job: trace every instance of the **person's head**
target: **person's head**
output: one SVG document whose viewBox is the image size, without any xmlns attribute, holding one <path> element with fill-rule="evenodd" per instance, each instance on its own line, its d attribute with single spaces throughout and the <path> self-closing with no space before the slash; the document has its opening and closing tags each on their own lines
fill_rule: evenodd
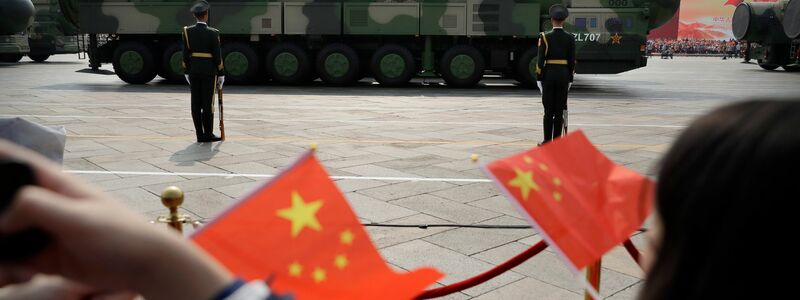
<svg viewBox="0 0 800 300">
<path fill-rule="evenodd" d="M 210 8 L 210 4 L 206 1 L 202 0 L 200 0 L 195 2 L 195 3 L 190 9 L 191 12 L 197 20 L 203 22 L 207 22 L 208 20 L 208 13 Z"/>
<path fill-rule="evenodd" d="M 561 27 L 566 19 L 568 17 L 569 13 L 566 7 L 560 4 L 553 4 L 549 9 L 549 13 L 553 27 Z"/>
<path fill-rule="evenodd" d="M 785 271 L 787 261 L 794 260 L 796 251 L 783 242 L 798 233 L 786 225 L 797 216 L 791 208 L 798 199 L 797 187 L 800 182 L 800 101 L 785 101 L 770 100 L 741 102 L 720 108 L 696 120 L 679 137 L 662 161 L 658 181 L 653 229 L 649 232 L 652 264 L 645 264 L 647 278 L 639 299 L 751 299 L 760 298 L 773 287 L 789 292 L 794 277 L 780 274 Z"/>
</svg>

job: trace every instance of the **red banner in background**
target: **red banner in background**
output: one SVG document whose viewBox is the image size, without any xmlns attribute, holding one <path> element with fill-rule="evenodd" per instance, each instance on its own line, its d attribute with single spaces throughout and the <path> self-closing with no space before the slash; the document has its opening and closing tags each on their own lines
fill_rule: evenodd
<svg viewBox="0 0 800 300">
<path fill-rule="evenodd" d="M 734 38 L 732 32 L 731 25 L 733 13 L 737 5 L 743 2 L 742 0 L 685 0 L 680 3 L 681 6 L 678 12 L 669 22 L 658 28 L 650 32 L 649 39 L 691 39 L 714 40 L 726 40 Z M 775 2 L 778 0 L 755 0 L 747 2 Z"/>
</svg>

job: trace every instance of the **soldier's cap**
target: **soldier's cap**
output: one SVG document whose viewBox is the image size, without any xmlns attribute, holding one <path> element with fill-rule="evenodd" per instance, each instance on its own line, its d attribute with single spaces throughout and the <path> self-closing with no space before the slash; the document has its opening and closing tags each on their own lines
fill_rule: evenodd
<svg viewBox="0 0 800 300">
<path fill-rule="evenodd" d="M 210 4 L 207 1 L 203 0 L 199 0 L 194 3 L 190 9 L 190 13 L 197 14 L 205 12 L 210 8 Z"/>
<path fill-rule="evenodd" d="M 568 9 L 561 4 L 553 4 L 549 9 L 549 14 L 551 18 L 556 20 L 559 21 L 564 21 L 569 15 Z"/>
</svg>

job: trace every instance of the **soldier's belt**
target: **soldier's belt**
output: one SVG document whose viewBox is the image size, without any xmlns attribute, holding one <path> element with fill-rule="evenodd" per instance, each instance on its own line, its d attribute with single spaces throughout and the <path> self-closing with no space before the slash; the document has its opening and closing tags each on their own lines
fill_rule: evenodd
<svg viewBox="0 0 800 300">
<path fill-rule="evenodd" d="M 213 57 L 211 53 L 195 52 L 191 54 L 191 57 L 207 58 L 211 58 Z"/>
<path fill-rule="evenodd" d="M 568 63 L 568 61 L 566 60 L 545 60 L 546 64 L 559 65 L 567 65 Z"/>
</svg>

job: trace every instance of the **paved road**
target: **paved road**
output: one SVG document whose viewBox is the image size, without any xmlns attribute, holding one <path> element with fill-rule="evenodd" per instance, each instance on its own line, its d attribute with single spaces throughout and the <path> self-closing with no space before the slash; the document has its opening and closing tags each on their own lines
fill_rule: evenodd
<svg viewBox="0 0 800 300">
<path fill-rule="evenodd" d="M 291 163 L 313 143 L 319 143 L 318 155 L 364 222 L 403 224 L 459 223 L 464 224 L 523 225 L 527 224 L 480 171 L 480 164 L 532 147 L 541 139 L 541 107 L 537 92 L 516 87 L 506 80 L 488 79 L 477 89 L 451 90 L 434 81 L 416 81 L 412 88 L 383 88 L 365 80 L 357 87 L 328 87 L 318 84 L 303 87 L 261 86 L 229 86 L 226 90 L 226 125 L 228 142 L 211 144 L 195 144 L 187 86 L 155 82 L 142 86 L 126 85 L 113 75 L 85 73 L 86 62 L 68 56 L 56 56 L 46 63 L 0 64 L 0 117 L 20 116 L 44 124 L 65 126 L 68 133 L 64 169 L 97 184 L 136 210 L 153 217 L 165 213 L 157 195 L 168 185 L 177 185 L 187 193 L 183 212 L 200 219 L 210 218 Z M 797 96 L 800 91 L 800 73 L 766 72 L 754 65 L 716 58 L 677 58 L 673 60 L 652 59 L 649 67 L 617 75 L 579 75 L 569 102 L 571 129 L 583 129 L 594 143 L 616 162 L 654 177 L 658 159 L 690 120 L 719 105 L 750 98 Z M 385 258 L 399 270 L 431 265 L 448 274 L 439 284 L 454 283 L 493 267 L 541 239 L 531 229 L 407 228 L 367 228 Z M 450 299 L 581 299 L 580 284 L 551 251 L 544 252 L 521 266 L 485 284 L 445 298 Z M 604 258 L 601 294 L 612 299 L 633 299 L 641 283 L 642 272 L 619 247 Z M 480 155 L 479 165 L 469 161 L 472 153 Z M 633 239 L 640 247 L 644 240 L 639 234 Z"/>
</svg>

